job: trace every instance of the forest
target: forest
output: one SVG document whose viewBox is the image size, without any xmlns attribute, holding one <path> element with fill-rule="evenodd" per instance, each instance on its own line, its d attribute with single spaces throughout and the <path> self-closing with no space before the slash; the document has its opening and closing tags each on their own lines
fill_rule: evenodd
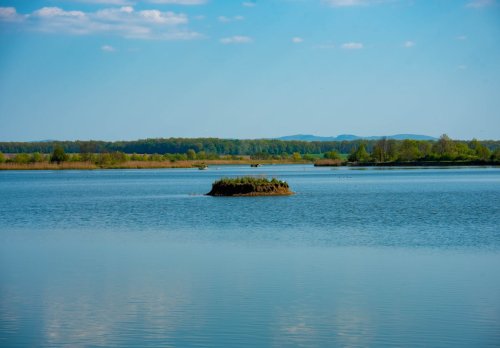
<svg viewBox="0 0 500 348">
<path fill-rule="evenodd" d="M 227 155 L 255 155 L 261 153 L 272 155 L 291 154 L 295 152 L 302 154 L 317 154 L 332 151 L 347 154 L 358 148 L 362 144 L 369 153 L 378 143 L 385 140 L 389 144 L 401 144 L 402 140 L 389 140 L 385 139 L 377 140 L 331 141 L 289 141 L 269 139 L 242 140 L 236 139 L 202 138 L 155 138 L 130 141 L 117 141 L 111 142 L 90 140 L 86 141 L 53 141 L 31 142 L 0 142 L 0 153 L 51 153 L 56 146 L 61 146 L 66 153 L 92 153 L 121 152 L 129 154 L 137 153 L 144 154 L 185 154 L 190 148 L 198 153 L 203 151 L 208 154 Z M 500 148 L 500 140 L 482 140 L 478 142 L 492 151 Z M 459 140 L 453 140 L 458 147 L 470 144 L 471 141 Z M 433 144 L 433 141 L 417 141 L 420 147 L 427 146 L 421 144 Z M 445 134 L 441 138 L 445 137 L 449 139 Z"/>
<path fill-rule="evenodd" d="M 468 141 L 450 139 L 447 135 L 442 135 L 437 141 L 423 140 L 396 140 L 383 138 L 378 140 L 363 140 L 332 142 L 317 142 L 270 140 L 238 140 L 207 138 L 199 138 L 189 139 L 185 138 L 151 139 L 132 141 L 109 142 L 99 141 L 59 141 L 37 142 L 0 142 L 0 163 L 11 163 L 24 164 L 46 162 L 58 163 L 67 162 L 84 162 L 102 166 L 132 161 L 169 162 L 203 160 L 274 160 L 292 162 L 314 162 L 320 159 L 334 160 L 343 163 L 347 161 L 353 163 L 396 163 L 446 161 L 496 163 L 500 161 L 500 141 L 480 141 L 475 139 Z"/>
</svg>

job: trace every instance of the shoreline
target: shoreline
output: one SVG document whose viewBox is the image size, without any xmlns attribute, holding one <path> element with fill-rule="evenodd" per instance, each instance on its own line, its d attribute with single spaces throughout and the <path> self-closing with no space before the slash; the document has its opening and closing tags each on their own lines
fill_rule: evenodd
<svg viewBox="0 0 500 348">
<path fill-rule="evenodd" d="M 474 160 L 476 161 L 427 161 L 405 162 L 384 162 L 376 163 L 378 162 L 355 163 L 349 163 L 343 166 L 352 167 L 475 167 L 488 166 L 493 167 L 500 166 L 500 162 L 486 161 Z"/>
<path fill-rule="evenodd" d="M 0 171 L 17 170 L 101 170 L 124 169 L 196 169 L 203 165 L 209 166 L 220 165 L 291 165 L 310 165 L 316 167 L 387 167 L 399 168 L 410 167 L 500 167 L 500 162 L 482 161 L 435 161 L 413 162 L 394 162 L 376 163 L 372 162 L 362 163 L 350 163 L 334 164 L 330 165 L 324 164 L 317 165 L 313 162 L 308 161 L 270 160 L 196 160 L 192 161 L 161 162 L 153 161 L 130 161 L 122 163 L 97 165 L 89 162 L 64 162 L 60 164 L 43 162 L 44 163 L 28 163 L 24 164 L 14 163 L 0 163 Z"/>
<path fill-rule="evenodd" d="M 64 162 L 60 164 L 44 162 L 42 163 L 28 163 L 24 164 L 14 163 L 0 163 L 0 171 L 5 170 L 91 170 L 114 169 L 163 169 L 161 168 L 197 169 L 201 166 L 205 165 L 209 166 L 218 165 L 255 165 L 298 164 L 313 164 L 309 161 L 267 160 L 195 160 L 191 161 L 177 161 L 173 162 L 165 161 L 129 161 L 121 163 L 99 165 L 89 162 Z"/>
</svg>

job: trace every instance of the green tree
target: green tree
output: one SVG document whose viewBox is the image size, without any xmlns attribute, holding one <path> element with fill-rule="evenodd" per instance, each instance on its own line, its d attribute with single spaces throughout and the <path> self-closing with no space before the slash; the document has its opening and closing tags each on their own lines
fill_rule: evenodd
<svg viewBox="0 0 500 348">
<path fill-rule="evenodd" d="M 159 154 L 153 154 L 149 156 L 148 160 L 151 161 L 159 162 L 163 160 L 163 156 Z"/>
<path fill-rule="evenodd" d="M 330 159 L 334 160 L 341 159 L 341 158 L 340 154 L 336 151 L 329 151 L 324 153 L 324 158 L 326 159 Z"/>
<path fill-rule="evenodd" d="M 144 161 L 144 156 L 140 154 L 134 153 L 130 156 L 130 159 L 133 161 Z"/>
<path fill-rule="evenodd" d="M 314 162 L 316 158 L 313 155 L 309 154 L 305 154 L 301 157 L 303 157 L 303 159 L 309 161 Z M 275 155 L 276 159 L 280 159 L 280 157 Z"/>
<path fill-rule="evenodd" d="M 358 148 L 358 149 L 351 153 L 349 156 L 348 160 L 352 162 L 367 162 L 370 160 L 370 156 L 366 150 L 365 145 L 364 143 L 361 143 Z"/>
<path fill-rule="evenodd" d="M 75 154 L 69 155 L 68 157 L 68 161 L 73 162 L 82 162 L 83 160 L 83 158 L 81 154 L 77 153 Z"/>
<path fill-rule="evenodd" d="M 389 139 L 387 142 L 387 148 L 386 157 L 386 161 L 393 161 L 397 159 L 398 155 L 399 147 L 399 142 L 393 139 Z"/>
<path fill-rule="evenodd" d="M 456 156 L 455 145 L 453 141 L 445 134 L 444 133 L 434 145 L 433 147 L 433 151 L 440 159 L 449 160 L 454 159 Z"/>
<path fill-rule="evenodd" d="M 376 142 L 373 148 L 372 155 L 373 159 L 378 162 L 386 162 L 387 160 L 388 154 L 388 148 L 389 144 L 387 140 L 388 139 L 384 137 Z"/>
<path fill-rule="evenodd" d="M 473 139 L 470 143 L 469 145 L 478 159 L 484 160 L 488 160 L 491 156 L 491 152 L 487 147 L 480 143 L 477 139 Z"/>
<path fill-rule="evenodd" d="M 207 156 L 205 151 L 200 151 L 196 154 L 196 158 L 202 160 L 207 159 Z"/>
<path fill-rule="evenodd" d="M 398 159 L 401 161 L 413 161 L 417 160 L 421 156 L 420 151 L 419 151 L 417 142 L 414 140 L 405 139 L 402 143 L 399 149 L 399 155 Z"/>
<path fill-rule="evenodd" d="M 38 152 L 36 152 L 31 155 L 30 162 L 34 163 L 38 162 L 42 162 L 45 160 L 45 156 Z"/>
<path fill-rule="evenodd" d="M 13 159 L 15 163 L 22 164 L 26 164 L 30 162 L 30 155 L 29 155 L 25 153 L 19 153 L 21 154 L 16 154 Z"/>
<path fill-rule="evenodd" d="M 298 161 L 302 159 L 302 157 L 300 153 L 299 152 L 295 152 L 292 154 L 292 158 L 294 161 Z"/>
<path fill-rule="evenodd" d="M 430 156 L 432 152 L 432 144 L 428 141 L 419 141 L 418 144 L 418 149 L 422 157 L 425 157 L 423 158 Z"/>
<path fill-rule="evenodd" d="M 188 161 L 189 160 L 195 160 L 196 158 L 196 152 L 192 149 L 188 149 L 186 153 Z"/>
<path fill-rule="evenodd" d="M 50 158 L 50 162 L 56 162 L 59 164 L 62 162 L 66 161 L 68 157 L 65 152 L 63 147 L 59 145 L 56 145 L 52 153 Z"/>
<path fill-rule="evenodd" d="M 491 160 L 493 161 L 500 162 L 500 148 L 499 148 L 494 151 L 493 152 L 491 155 Z"/>
<path fill-rule="evenodd" d="M 101 165 L 111 164 L 112 162 L 112 158 L 110 154 L 108 153 L 99 153 L 97 157 L 96 164 Z"/>
<path fill-rule="evenodd" d="M 80 153 L 80 157 L 81 161 L 86 162 L 94 162 L 95 158 L 95 155 L 93 153 L 87 152 L 83 152 L 85 153 Z"/>
<path fill-rule="evenodd" d="M 6 160 L 5 156 L 1 151 L 0 153 L 0 163 L 4 163 Z"/>
</svg>

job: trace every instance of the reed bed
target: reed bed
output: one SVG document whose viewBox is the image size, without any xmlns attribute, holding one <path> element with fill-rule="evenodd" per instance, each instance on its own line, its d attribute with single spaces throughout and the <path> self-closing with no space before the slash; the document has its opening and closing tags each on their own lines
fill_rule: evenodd
<svg viewBox="0 0 500 348">
<path fill-rule="evenodd" d="M 243 159 L 239 160 L 221 159 L 216 160 L 203 160 L 163 161 L 129 161 L 118 163 L 96 164 L 92 162 L 63 162 L 59 164 L 46 162 L 24 163 L 15 163 L 11 162 L 5 163 L 0 163 L 0 170 L 84 170 L 107 169 L 144 169 L 167 168 L 193 168 L 202 165 L 240 165 L 263 164 L 288 164 L 311 163 L 307 161 L 273 160 L 257 160 Z"/>
</svg>

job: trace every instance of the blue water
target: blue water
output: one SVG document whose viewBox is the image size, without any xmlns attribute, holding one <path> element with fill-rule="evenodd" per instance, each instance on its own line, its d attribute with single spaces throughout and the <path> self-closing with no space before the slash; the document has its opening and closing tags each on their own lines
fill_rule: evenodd
<svg viewBox="0 0 500 348">
<path fill-rule="evenodd" d="M 408 169 L 336 169 L 298 166 L 211 167 L 206 171 L 186 169 L 85 171 L 0 171 L 0 346 L 43 346 L 203 346 L 500 346 L 500 168 Z M 206 197 L 212 182 L 223 176 L 248 175 L 274 176 L 287 181 L 296 195 L 283 197 Z"/>
</svg>

